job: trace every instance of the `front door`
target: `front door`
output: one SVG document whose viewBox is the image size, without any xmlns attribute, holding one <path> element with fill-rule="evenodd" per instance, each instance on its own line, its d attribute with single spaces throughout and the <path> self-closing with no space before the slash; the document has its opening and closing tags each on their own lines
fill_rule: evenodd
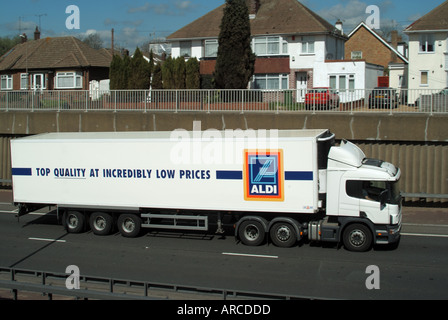
<svg viewBox="0 0 448 320">
<path fill-rule="evenodd" d="M 296 73 L 296 80 L 297 98 L 297 102 L 304 102 L 305 97 L 307 90 L 307 80 L 308 82 L 307 76 L 307 72 L 300 72 Z"/>
<path fill-rule="evenodd" d="M 32 79 L 32 88 L 34 91 L 38 91 L 40 92 L 44 89 L 46 88 L 45 81 L 45 75 L 43 74 L 33 74 Z"/>
</svg>

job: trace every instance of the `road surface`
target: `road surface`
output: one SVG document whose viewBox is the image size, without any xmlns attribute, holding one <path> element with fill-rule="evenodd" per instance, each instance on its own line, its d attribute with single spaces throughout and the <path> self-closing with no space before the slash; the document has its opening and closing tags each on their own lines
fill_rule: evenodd
<svg viewBox="0 0 448 320">
<path fill-rule="evenodd" d="M 135 239 L 127 239 L 118 234 L 105 237 L 96 236 L 90 232 L 82 234 L 67 234 L 61 225 L 57 224 L 54 213 L 42 212 L 21 217 L 19 221 L 15 217 L 16 210 L 4 196 L 0 201 L 0 266 L 64 273 L 67 266 L 76 265 L 84 275 L 183 285 L 331 299 L 448 299 L 448 209 L 404 208 L 403 226 L 401 243 L 396 250 L 387 250 L 377 247 L 366 253 L 354 253 L 333 245 L 302 243 L 295 247 L 284 249 L 268 244 L 258 247 L 249 247 L 236 242 L 232 234 L 224 238 L 200 233 L 192 234 L 160 232 L 152 232 Z M 371 273 L 369 266 L 377 266 L 378 273 Z M 368 289 L 366 283 L 374 283 L 378 288 Z"/>
</svg>

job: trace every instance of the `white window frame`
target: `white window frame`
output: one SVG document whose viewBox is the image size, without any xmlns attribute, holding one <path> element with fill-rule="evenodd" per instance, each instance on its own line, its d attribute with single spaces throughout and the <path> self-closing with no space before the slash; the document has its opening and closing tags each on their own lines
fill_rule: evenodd
<svg viewBox="0 0 448 320">
<path fill-rule="evenodd" d="M 336 92 L 336 91 L 340 93 L 349 92 L 354 92 L 356 88 L 356 78 L 354 74 L 331 74 L 333 75 L 329 75 L 329 88 L 334 91 Z"/>
<path fill-rule="evenodd" d="M 429 87 L 429 74 L 430 74 L 428 70 L 421 70 L 420 73 L 420 87 Z M 426 73 L 426 83 L 423 83 L 423 74 Z"/>
<path fill-rule="evenodd" d="M 266 90 L 285 90 L 289 88 L 289 74 L 285 74 L 281 73 L 283 74 L 256 74 L 253 76 L 252 83 L 251 87 L 255 89 Z M 264 85 L 260 86 L 262 88 L 256 88 L 255 85 L 257 81 L 261 81 L 264 82 Z M 270 83 L 272 84 L 272 82 L 277 82 L 278 84 L 277 86 L 273 87 Z"/>
<path fill-rule="evenodd" d="M 419 53 L 434 53 L 435 51 L 435 40 L 433 35 L 431 34 L 422 34 L 421 36 L 420 34 L 419 45 Z"/>
<path fill-rule="evenodd" d="M 0 90 L 13 90 L 13 76 L 9 74 L 7 75 L 1 75 L 0 80 Z M 7 85 L 4 85 L 5 84 Z"/>
<path fill-rule="evenodd" d="M 218 39 L 212 39 L 208 40 L 205 40 L 204 43 L 204 57 L 209 58 L 213 58 L 217 57 L 218 49 L 219 46 Z"/>
<path fill-rule="evenodd" d="M 304 36 L 303 38 L 302 36 L 301 47 L 301 54 L 304 55 L 311 55 L 315 54 L 315 38 L 312 36 Z"/>
<path fill-rule="evenodd" d="M 180 41 L 179 45 L 180 53 L 180 57 L 190 58 L 192 55 L 192 42 L 190 41 Z"/>
<path fill-rule="evenodd" d="M 28 73 L 21 73 L 20 82 L 20 89 L 23 90 L 29 90 L 29 84 L 30 78 Z"/>
<path fill-rule="evenodd" d="M 252 49 L 256 56 L 269 56 L 284 55 L 288 54 L 288 43 L 283 37 L 279 36 L 262 36 L 260 37 L 254 37 L 252 40 Z"/>
<path fill-rule="evenodd" d="M 56 73 L 55 82 L 55 88 L 58 89 L 82 89 L 83 87 L 83 73 L 81 72 L 76 72 L 70 71 L 72 72 L 58 72 Z M 65 85 L 60 85 L 59 81 L 62 79 L 70 80 L 74 80 L 73 81 L 70 85 L 63 86 Z"/>
<path fill-rule="evenodd" d="M 354 60 L 359 60 L 363 59 L 363 52 L 361 51 L 352 51 L 351 54 L 351 59 Z"/>
</svg>

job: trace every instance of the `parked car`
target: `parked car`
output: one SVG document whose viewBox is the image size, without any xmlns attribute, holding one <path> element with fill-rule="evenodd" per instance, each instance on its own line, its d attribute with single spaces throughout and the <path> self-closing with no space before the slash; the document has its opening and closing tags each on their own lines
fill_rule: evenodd
<svg viewBox="0 0 448 320">
<path fill-rule="evenodd" d="M 396 90 L 392 88 L 388 87 L 377 87 L 372 90 L 369 96 L 369 108 L 388 108 L 392 107 L 397 108 L 398 106 L 398 98 Z"/>
<path fill-rule="evenodd" d="M 319 88 L 314 88 L 308 91 L 308 92 L 305 96 L 305 106 L 307 110 L 320 107 L 324 107 L 328 109 L 338 107 L 340 99 L 337 93 L 333 90 L 327 87 L 317 87 Z"/>
</svg>

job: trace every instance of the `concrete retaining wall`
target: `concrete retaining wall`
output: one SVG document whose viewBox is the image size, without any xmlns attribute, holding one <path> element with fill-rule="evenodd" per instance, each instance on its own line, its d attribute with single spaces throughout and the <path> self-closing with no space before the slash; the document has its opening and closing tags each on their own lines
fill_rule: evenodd
<svg viewBox="0 0 448 320">
<path fill-rule="evenodd" d="M 169 131 L 179 128 L 193 130 L 193 121 L 201 121 L 202 130 L 211 129 L 287 129 L 322 128 L 329 129 L 336 134 L 338 139 L 342 138 L 355 140 L 384 141 L 444 142 L 448 142 L 448 115 L 404 114 L 365 113 L 361 114 L 322 113 L 318 114 L 286 113 L 277 114 L 265 113 L 213 113 L 209 114 L 184 112 L 176 113 L 100 112 L 65 112 L 61 113 L 53 112 L 0 112 L 0 135 L 36 134 L 47 132 L 85 132 L 118 131 Z"/>
</svg>

